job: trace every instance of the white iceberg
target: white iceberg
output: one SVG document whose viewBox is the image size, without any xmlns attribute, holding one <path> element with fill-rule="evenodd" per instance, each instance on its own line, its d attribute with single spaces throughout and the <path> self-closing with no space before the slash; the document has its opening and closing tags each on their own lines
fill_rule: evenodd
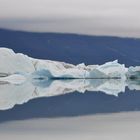
<svg viewBox="0 0 140 140">
<path fill-rule="evenodd" d="M 32 58 L 20 53 L 15 53 L 13 50 L 5 48 L 0 48 L 0 110 L 4 110 L 12 108 L 17 104 L 22 104 L 32 99 L 42 97 L 46 97 L 59 95 L 66 94 L 76 91 L 83 93 L 86 91 L 100 91 L 106 94 L 116 96 L 121 92 L 124 92 L 126 87 L 132 90 L 137 89 L 135 90 L 140 90 L 140 81 L 139 79 L 140 67 L 134 67 L 126 68 L 124 64 L 119 64 L 117 60 L 112 62 L 108 62 L 102 65 L 89 65 L 87 66 L 83 63 L 78 65 L 74 65 L 62 62 L 53 61 L 36 59 Z"/>
<path fill-rule="evenodd" d="M 126 77 L 125 75 L 128 70 L 125 66 L 124 64 L 119 64 L 117 60 L 103 64 L 104 65 L 90 65 L 86 66 L 85 64 L 74 65 L 62 62 L 61 62 L 46 60 L 35 59 L 23 54 L 19 53 L 14 53 L 14 51 L 10 49 L 4 48 L 0 48 L 0 80 L 4 79 L 2 80 L 9 82 L 9 81 L 12 82 L 13 81 L 9 78 L 5 79 L 3 77 L 16 74 L 16 79 L 17 75 L 23 77 L 23 76 L 28 79 L 31 78 L 53 79 L 62 78 L 75 78 L 73 79 L 81 78 L 85 79 L 92 78 L 96 79 L 105 78 L 119 78 L 123 79 Z M 19 79 L 23 79 L 24 78 L 17 78 Z"/>
</svg>

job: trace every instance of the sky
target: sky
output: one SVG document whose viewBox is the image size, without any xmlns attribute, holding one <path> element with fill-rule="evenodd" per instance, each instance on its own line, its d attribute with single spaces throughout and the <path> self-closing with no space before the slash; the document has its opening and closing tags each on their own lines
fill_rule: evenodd
<svg viewBox="0 0 140 140">
<path fill-rule="evenodd" d="M 133 37 L 140 37 L 140 1 L 138 0 L 0 0 L 0 28 L 29 31 L 40 32 L 49 32 L 72 33 L 83 34 L 94 35 L 110 35 L 114 36 Z"/>
</svg>

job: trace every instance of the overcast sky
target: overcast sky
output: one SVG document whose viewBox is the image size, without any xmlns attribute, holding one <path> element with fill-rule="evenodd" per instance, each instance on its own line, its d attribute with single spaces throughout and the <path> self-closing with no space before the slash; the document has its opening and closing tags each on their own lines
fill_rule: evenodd
<svg viewBox="0 0 140 140">
<path fill-rule="evenodd" d="M 140 0 L 0 0 L 0 28 L 6 28 L 11 29 L 31 31 L 46 32 L 57 32 L 76 33 L 80 34 L 101 35 L 108 35 L 123 36 L 140 37 Z"/>
</svg>

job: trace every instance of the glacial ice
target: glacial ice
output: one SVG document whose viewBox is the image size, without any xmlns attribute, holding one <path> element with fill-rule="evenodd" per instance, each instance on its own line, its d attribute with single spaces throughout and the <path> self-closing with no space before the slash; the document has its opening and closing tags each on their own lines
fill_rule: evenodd
<svg viewBox="0 0 140 140">
<path fill-rule="evenodd" d="M 89 78 L 94 78 L 98 79 L 103 78 L 125 78 L 128 70 L 129 69 L 125 68 L 124 64 L 119 64 L 117 60 L 116 60 L 112 62 L 108 62 L 102 65 L 90 65 L 86 66 L 85 64 L 74 65 L 62 62 L 52 61 L 48 60 L 44 60 L 36 59 L 29 57 L 26 55 L 19 53 L 14 53 L 14 51 L 10 49 L 4 48 L 0 48 L 0 75 L 5 75 L 10 76 L 14 74 L 16 74 L 16 77 L 17 79 L 17 75 L 27 78 L 27 79 L 32 78 L 54 79 L 57 78 L 75 78 L 73 79 L 82 78 L 86 79 Z M 9 78 L 7 79 L 3 79 L 8 81 L 9 83 Z"/>
<path fill-rule="evenodd" d="M 130 90 L 140 90 L 140 66 L 126 68 L 124 64 L 119 64 L 117 60 L 112 62 L 108 62 L 102 65 L 89 65 L 87 66 L 83 63 L 78 65 L 74 65 L 62 62 L 46 60 L 35 59 L 19 53 L 16 54 L 13 50 L 5 48 L 0 48 L 0 110 L 4 110 L 12 108 L 17 104 L 22 104 L 32 99 L 42 97 L 46 97 L 67 94 L 76 91 L 83 93 L 86 91 L 100 91 L 106 94 L 111 95 L 117 97 L 120 92 L 124 92 L 127 86 Z"/>
</svg>

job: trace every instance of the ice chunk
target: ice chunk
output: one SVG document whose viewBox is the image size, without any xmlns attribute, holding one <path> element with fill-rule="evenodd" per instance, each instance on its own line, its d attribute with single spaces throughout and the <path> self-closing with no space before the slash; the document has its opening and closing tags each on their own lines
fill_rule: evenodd
<svg viewBox="0 0 140 140">
<path fill-rule="evenodd" d="M 15 54 L 13 50 L 5 48 L 0 48 L 0 71 L 1 75 L 2 73 L 6 75 L 9 74 L 13 74 L 17 72 L 26 73 L 30 73 L 34 71 L 34 67 L 32 62 L 28 56 L 18 53 L 16 55 L 16 52 Z"/>
<path fill-rule="evenodd" d="M 109 62 L 99 66 L 100 65 L 91 65 L 87 66 L 83 63 L 75 66 L 75 65 L 70 64 L 62 62 L 53 61 L 47 60 L 42 60 L 31 58 L 23 54 L 15 53 L 10 49 L 4 48 L 0 48 L 0 75 L 1 77 L 16 73 L 21 74 L 19 73 L 27 75 L 28 74 L 33 75 L 39 78 L 40 75 L 41 79 L 43 75 L 45 79 L 46 78 L 112 78 L 116 77 L 121 78 L 126 75 L 125 74 L 127 70 L 124 65 L 118 63 L 117 61 Z"/>
<path fill-rule="evenodd" d="M 127 74 L 126 73 L 127 78 L 134 79 L 140 79 L 140 66 L 132 67 L 133 66 L 129 67 Z"/>
<path fill-rule="evenodd" d="M 27 78 L 27 76 L 31 78 L 42 78 L 47 79 L 64 78 L 68 79 L 69 78 L 82 78 L 84 79 L 89 78 L 93 79 L 108 78 L 119 78 L 123 79 L 132 78 L 140 78 L 140 67 L 134 67 L 126 68 L 124 64 L 119 64 L 117 60 L 110 62 L 108 62 L 102 65 L 90 65 L 86 66 L 84 63 L 76 65 L 74 65 L 62 62 L 48 60 L 44 60 L 36 59 L 29 57 L 26 55 L 20 53 L 16 53 L 12 50 L 7 48 L 0 48 L 0 75 L 1 79 L 0 79 L 2 82 L 2 77 L 11 76 L 9 75 L 16 74 L 20 74 L 26 78 Z"/>
<path fill-rule="evenodd" d="M 119 65 L 118 60 L 116 60 L 112 62 L 108 62 L 102 65 L 101 65 L 98 67 L 97 68 L 99 71 L 104 73 L 105 74 L 110 77 L 114 77 L 118 78 L 122 77 L 120 78 L 124 78 L 127 71 L 127 67 L 126 69 L 124 64 L 120 64 Z"/>
<path fill-rule="evenodd" d="M 131 89 L 140 89 L 139 78 L 140 80 L 140 67 L 134 67 L 126 68 L 124 64 L 119 64 L 117 60 L 110 62 L 108 62 L 102 65 L 89 65 L 87 66 L 83 63 L 78 65 L 74 65 L 63 62 L 59 62 L 55 61 L 35 59 L 27 56 L 23 54 L 16 53 L 10 49 L 4 48 L 0 48 L 0 105 L 0 109 L 7 109 L 11 108 L 16 104 L 22 104 L 34 98 L 52 96 L 64 94 L 76 91 L 84 93 L 86 91 L 101 91 L 107 94 L 117 96 L 120 92 L 124 92 L 127 85 Z M 76 79 L 74 80 L 67 80 L 69 79 Z"/>
</svg>

